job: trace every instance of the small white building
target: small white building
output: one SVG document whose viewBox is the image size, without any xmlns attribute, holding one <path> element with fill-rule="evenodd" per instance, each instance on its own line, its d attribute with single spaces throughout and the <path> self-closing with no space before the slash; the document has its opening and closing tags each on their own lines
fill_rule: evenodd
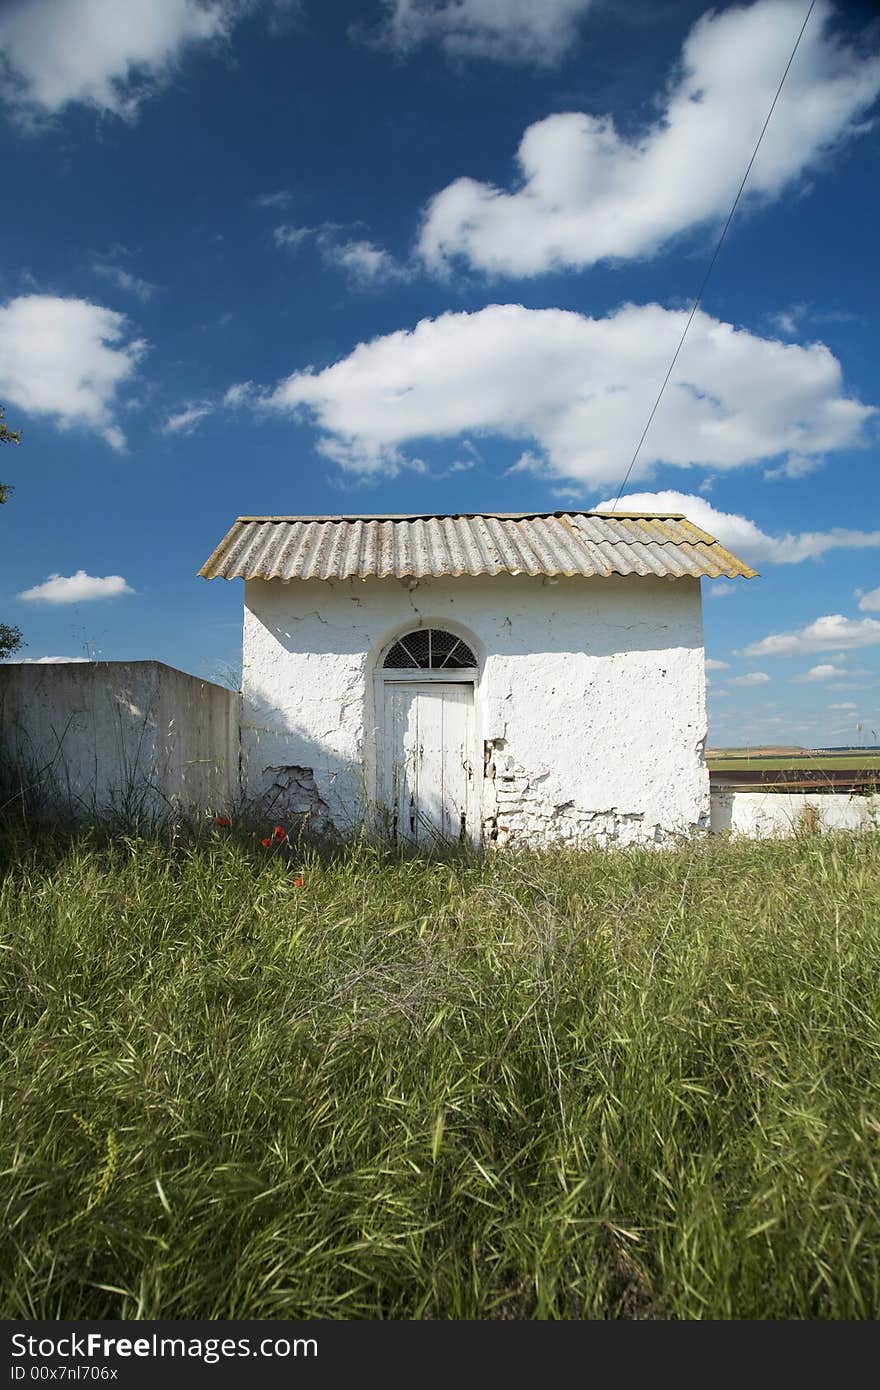
<svg viewBox="0 0 880 1390">
<path fill-rule="evenodd" d="M 709 779 L 703 755 L 706 721 L 700 577 L 752 577 L 755 572 L 682 516 L 556 512 L 547 514 L 239 518 L 199 573 L 206 578 L 244 578 L 243 735 L 247 789 L 277 816 L 346 835 L 366 826 L 422 846 L 445 841 L 651 843 L 708 829 Z"/>
</svg>

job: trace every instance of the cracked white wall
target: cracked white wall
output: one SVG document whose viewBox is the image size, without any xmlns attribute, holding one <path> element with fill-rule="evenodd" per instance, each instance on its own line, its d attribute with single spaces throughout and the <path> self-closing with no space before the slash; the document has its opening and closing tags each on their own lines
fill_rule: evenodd
<svg viewBox="0 0 880 1390">
<path fill-rule="evenodd" d="M 699 581 L 648 577 L 570 578 L 551 584 L 524 575 L 473 578 L 422 580 L 413 591 L 397 580 L 250 582 L 246 583 L 243 668 L 244 738 L 250 793 L 261 796 L 276 780 L 278 768 L 312 769 L 317 796 L 340 832 L 357 829 L 375 800 L 377 739 L 382 699 L 374 696 L 374 670 L 387 643 L 417 626 L 449 627 L 473 641 L 480 657 L 475 766 L 483 769 L 482 816 L 486 837 L 499 842 L 595 839 L 602 843 L 658 842 L 674 834 L 703 831 L 708 825 L 709 787 L 702 751 L 707 727 Z"/>
<path fill-rule="evenodd" d="M 711 792 L 711 833 L 760 838 L 838 830 L 863 831 L 880 829 L 880 804 L 876 796 L 769 792 L 761 790 L 751 792 L 718 787 Z"/>
</svg>

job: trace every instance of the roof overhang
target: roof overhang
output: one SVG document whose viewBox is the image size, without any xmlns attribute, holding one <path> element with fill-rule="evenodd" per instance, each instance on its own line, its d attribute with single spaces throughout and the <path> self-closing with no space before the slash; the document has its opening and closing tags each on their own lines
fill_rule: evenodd
<svg viewBox="0 0 880 1390">
<path fill-rule="evenodd" d="M 681 514 L 561 511 L 549 513 L 471 513 L 400 515 L 279 516 L 239 517 L 198 573 L 207 579 L 313 580 L 385 578 L 412 579 L 510 574 L 550 577 L 633 575 L 678 578 L 755 578 L 757 572 Z"/>
</svg>

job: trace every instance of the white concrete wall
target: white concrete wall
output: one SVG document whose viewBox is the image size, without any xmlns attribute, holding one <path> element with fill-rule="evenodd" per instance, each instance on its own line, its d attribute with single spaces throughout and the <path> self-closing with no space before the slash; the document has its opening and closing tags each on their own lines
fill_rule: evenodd
<svg viewBox="0 0 880 1390">
<path fill-rule="evenodd" d="M 485 748 L 489 772 L 482 782 L 485 835 L 498 841 L 651 842 L 708 828 L 709 786 L 702 751 L 707 727 L 699 581 L 632 577 L 562 579 L 553 585 L 523 575 L 422 581 L 412 590 L 398 580 L 248 582 L 245 595 L 243 741 L 252 795 L 278 792 L 277 769 L 294 768 L 298 792 L 343 832 L 359 827 L 376 796 L 377 705 L 373 673 L 391 640 L 417 626 L 436 626 L 456 631 L 474 644 L 482 667 L 476 698 L 479 768 Z"/>
<path fill-rule="evenodd" d="M 99 814 L 111 809 L 137 814 L 160 815 L 175 807 L 194 812 L 228 807 L 240 793 L 239 742 L 240 695 L 155 661 L 45 664 L 8 663 L 0 667 L 0 763 L 7 778 L 11 773 L 36 795 L 74 814 Z"/>
<path fill-rule="evenodd" d="M 737 835 L 759 838 L 791 835 L 798 832 L 822 830 L 863 830 L 880 828 L 880 803 L 876 797 L 862 795 L 756 792 L 746 792 L 728 789 L 714 789 L 711 794 L 710 830 L 716 834 L 730 832 Z"/>
</svg>

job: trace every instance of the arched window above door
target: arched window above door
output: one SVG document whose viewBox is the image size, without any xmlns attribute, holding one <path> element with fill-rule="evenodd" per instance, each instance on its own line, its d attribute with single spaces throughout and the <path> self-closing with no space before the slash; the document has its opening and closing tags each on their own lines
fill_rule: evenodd
<svg viewBox="0 0 880 1390">
<path fill-rule="evenodd" d="M 476 668 L 477 664 L 476 656 L 468 644 L 454 634 L 441 629 L 421 628 L 408 633 L 396 641 L 387 653 L 383 665 L 384 669 L 458 670 Z"/>
</svg>

